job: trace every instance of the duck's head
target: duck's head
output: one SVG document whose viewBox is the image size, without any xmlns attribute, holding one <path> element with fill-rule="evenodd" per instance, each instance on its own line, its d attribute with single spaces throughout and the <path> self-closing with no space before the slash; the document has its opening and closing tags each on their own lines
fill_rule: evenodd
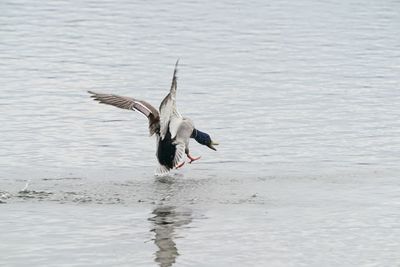
<svg viewBox="0 0 400 267">
<path fill-rule="evenodd" d="M 210 136 L 206 133 L 199 131 L 201 130 L 194 129 L 192 133 L 191 138 L 193 138 L 199 143 L 207 146 L 211 149 L 215 150 L 216 152 L 216 148 L 214 146 L 218 145 L 218 143 L 213 141 L 212 140 Z"/>
</svg>

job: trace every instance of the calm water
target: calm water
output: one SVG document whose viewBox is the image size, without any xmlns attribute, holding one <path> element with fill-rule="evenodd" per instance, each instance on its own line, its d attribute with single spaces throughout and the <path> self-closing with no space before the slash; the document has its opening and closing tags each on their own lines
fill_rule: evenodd
<svg viewBox="0 0 400 267">
<path fill-rule="evenodd" d="M 0 206 L 0 265 L 11 266 L 95 266 L 400 266 L 400 216 L 398 209 L 400 202 L 400 75 L 400 3 L 396 1 L 252 1 L 245 4 L 233 1 L 189 1 L 184 4 L 171 1 L 147 4 L 133 1 L 0 1 L 0 200 L 5 204 Z M 147 137 L 147 122 L 140 114 L 97 104 L 89 99 L 87 90 L 131 96 L 146 100 L 157 106 L 168 91 L 176 58 L 181 58 L 178 88 L 179 111 L 194 120 L 197 128 L 207 132 L 221 144 L 216 152 L 192 142 L 191 149 L 194 156 L 202 155 L 201 160 L 177 172 L 169 179 L 156 179 L 152 176 L 156 161 L 154 139 Z"/>
</svg>

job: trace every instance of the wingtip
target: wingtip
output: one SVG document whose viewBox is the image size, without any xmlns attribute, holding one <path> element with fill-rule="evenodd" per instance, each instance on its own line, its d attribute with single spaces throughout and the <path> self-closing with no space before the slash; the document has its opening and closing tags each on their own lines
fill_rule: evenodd
<svg viewBox="0 0 400 267">
<path fill-rule="evenodd" d="M 174 77 L 175 79 L 178 71 L 178 67 L 180 59 L 178 58 L 175 65 L 174 71 L 174 75 L 173 75 Z"/>
<path fill-rule="evenodd" d="M 180 58 L 178 58 L 175 64 L 174 70 L 174 74 L 176 75 L 178 71 L 178 67 L 180 60 Z"/>
<path fill-rule="evenodd" d="M 176 62 L 173 74 L 172 82 L 170 92 L 171 90 L 171 92 L 176 90 L 176 85 L 177 77 L 178 69 L 179 57 Z"/>
<path fill-rule="evenodd" d="M 86 91 L 91 95 L 89 97 L 94 100 L 97 101 L 99 101 L 101 103 L 99 99 L 98 98 L 98 94 L 94 92 L 89 90 L 90 91 Z"/>
</svg>

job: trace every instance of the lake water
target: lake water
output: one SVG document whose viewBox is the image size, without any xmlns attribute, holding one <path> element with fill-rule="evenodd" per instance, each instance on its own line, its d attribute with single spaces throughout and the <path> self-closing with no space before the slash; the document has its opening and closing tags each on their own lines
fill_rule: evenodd
<svg viewBox="0 0 400 267">
<path fill-rule="evenodd" d="M 48 1 L 4 0 L 0 2 L 0 201 L 0 265 L 11 266 L 400 266 L 400 179 L 400 3 L 396 1 L 256 1 L 161 1 L 157 3 L 129 1 Z M 216 152 L 192 142 L 191 153 L 203 159 L 172 173 L 170 178 L 156 179 L 153 175 L 156 164 L 154 139 L 148 137 L 147 122 L 140 114 L 95 103 L 88 97 L 87 90 L 130 96 L 145 100 L 157 107 L 169 90 L 174 64 L 180 58 L 177 100 L 179 111 L 193 120 L 197 128 L 208 133 L 221 144 Z"/>
</svg>

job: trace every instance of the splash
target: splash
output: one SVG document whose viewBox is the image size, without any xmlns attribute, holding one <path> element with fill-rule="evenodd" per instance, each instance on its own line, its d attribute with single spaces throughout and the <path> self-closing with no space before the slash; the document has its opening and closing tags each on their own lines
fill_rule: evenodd
<svg viewBox="0 0 400 267">
<path fill-rule="evenodd" d="M 31 181 L 32 180 L 28 180 L 25 185 L 23 189 L 20 191 L 18 192 L 21 193 L 25 193 L 29 192 L 28 188 Z"/>
</svg>

